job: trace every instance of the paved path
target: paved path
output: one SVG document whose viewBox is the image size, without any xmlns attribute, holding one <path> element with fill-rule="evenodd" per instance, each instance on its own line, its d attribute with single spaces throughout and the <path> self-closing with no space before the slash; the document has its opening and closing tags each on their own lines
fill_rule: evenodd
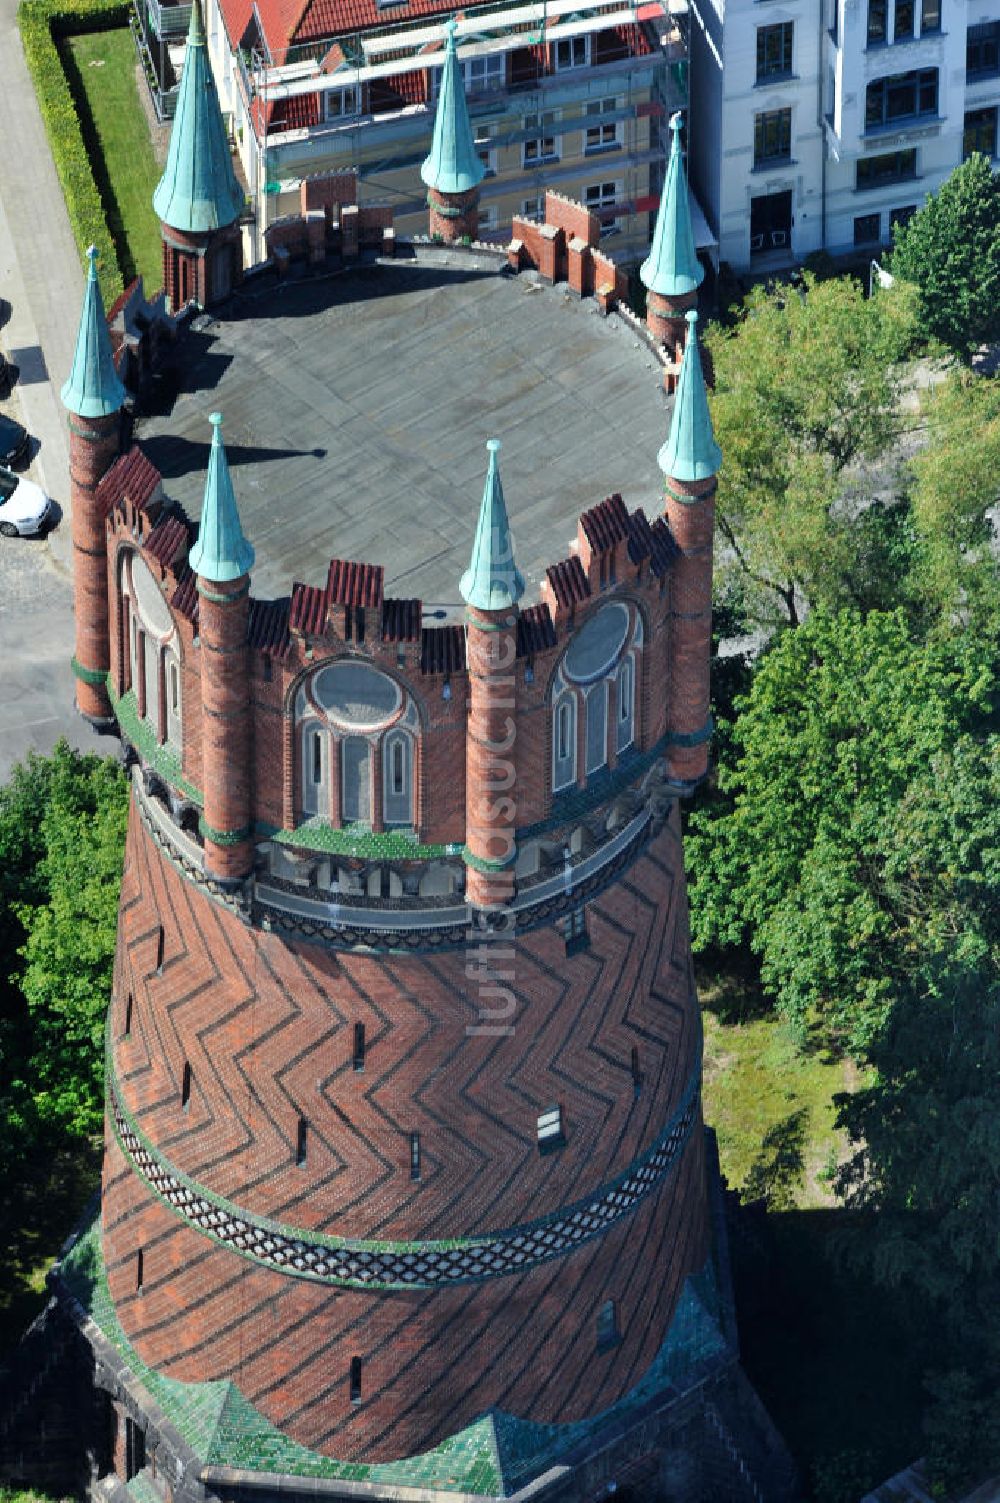
<svg viewBox="0 0 1000 1503">
<path fill-rule="evenodd" d="M 16 28 L 16 0 L 0 0 L 0 56 L 4 61 L 4 83 L 0 96 L 0 295 L 11 311 L 0 333 L 0 344 L 20 370 L 20 380 L 2 409 L 24 422 L 37 442 L 31 473 L 49 491 L 64 513 L 62 522 L 45 542 L 0 539 L 0 779 L 28 749 L 49 750 L 61 734 L 85 749 L 108 749 L 75 714 L 70 659 L 73 641 L 67 433 L 58 393 L 71 364 L 83 287 L 83 275 Z"/>
</svg>

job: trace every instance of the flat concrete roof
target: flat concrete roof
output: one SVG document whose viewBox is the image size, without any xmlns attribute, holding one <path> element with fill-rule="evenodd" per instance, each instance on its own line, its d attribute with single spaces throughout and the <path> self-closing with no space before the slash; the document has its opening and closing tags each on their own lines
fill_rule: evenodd
<svg viewBox="0 0 1000 1503">
<path fill-rule="evenodd" d="M 655 461 L 669 424 L 661 372 L 650 351 L 619 318 L 602 318 L 593 299 L 576 300 L 563 286 L 545 287 L 531 274 L 503 275 L 495 258 L 428 249 L 415 260 L 383 263 L 341 274 L 263 285 L 251 280 L 218 319 L 194 321 L 171 356 L 135 433 L 164 478 L 164 490 L 199 519 L 210 438 L 209 413 L 218 408 L 245 533 L 257 550 L 252 592 L 259 597 L 287 596 L 294 580 L 323 585 L 330 557 L 383 564 L 386 596 L 420 596 L 428 610 L 462 611 L 458 582 L 469 560 L 487 466 L 486 438 L 501 438 L 500 466 L 518 564 L 527 582 L 525 605 L 536 599 L 546 566 L 567 556 L 579 514 L 619 490 L 630 510 L 641 504 L 652 521 L 662 507 L 662 478 Z"/>
</svg>

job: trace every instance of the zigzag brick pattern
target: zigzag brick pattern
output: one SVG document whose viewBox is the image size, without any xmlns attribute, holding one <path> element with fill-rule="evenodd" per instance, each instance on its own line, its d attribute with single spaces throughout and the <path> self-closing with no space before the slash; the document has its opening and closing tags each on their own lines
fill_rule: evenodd
<svg viewBox="0 0 1000 1503">
<path fill-rule="evenodd" d="M 560 928 L 540 928 L 514 938 L 508 958 L 491 945 L 490 962 L 514 997 L 512 1036 L 470 1034 L 480 1018 L 476 951 L 378 956 L 301 943 L 253 928 L 184 879 L 157 849 L 133 807 L 122 895 L 118 956 L 110 1020 L 113 1071 L 124 1106 L 159 1159 L 249 1215 L 336 1237 L 414 1242 L 485 1237 L 574 1207 L 628 1173 L 684 1108 L 699 1063 L 700 1033 L 692 975 L 677 811 L 613 885 L 587 904 L 590 948 L 568 957 Z M 230 1376 L 271 1421 L 299 1442 L 338 1457 L 386 1460 L 425 1451 L 493 1405 L 538 1421 L 569 1421 L 601 1412 L 635 1384 L 665 1336 L 683 1279 L 703 1263 L 709 1245 L 697 1098 L 688 1129 L 656 1183 L 588 1240 L 525 1271 L 449 1287 L 392 1291 L 338 1288 L 281 1272 L 212 1239 L 159 1199 L 129 1165 L 109 1124 L 102 1211 L 109 1282 L 123 1327 L 146 1363 L 189 1382 Z M 566 1146 L 544 1156 L 537 1151 L 536 1118 L 556 1103 L 563 1109 Z M 596 1350 L 596 1314 L 613 1298 L 622 1340 L 608 1351 Z M 348 1374 L 355 1355 L 363 1361 L 362 1401 L 351 1403 Z M 353 1037 L 358 1022 L 365 1026 L 364 1070 L 353 1068 Z M 412 1132 L 421 1134 L 420 1180 L 410 1179 Z M 299 1118 L 309 1123 L 305 1163 L 295 1162 Z M 143 1288 L 136 1290 L 136 1252 L 143 1248 Z M 632 1048 L 639 1050 L 640 1090 L 633 1081 Z M 181 1101 L 186 1064 L 191 1068 L 188 1100 Z"/>
</svg>

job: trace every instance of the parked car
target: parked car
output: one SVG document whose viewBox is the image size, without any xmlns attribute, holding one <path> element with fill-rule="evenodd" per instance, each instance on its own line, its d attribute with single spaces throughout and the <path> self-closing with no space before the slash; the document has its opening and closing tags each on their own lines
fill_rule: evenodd
<svg viewBox="0 0 1000 1503">
<path fill-rule="evenodd" d="M 0 535 L 11 537 L 37 535 L 42 529 L 52 512 L 52 502 L 39 485 L 15 473 L 8 466 L 0 465 Z"/>
<path fill-rule="evenodd" d="M 24 426 L 13 419 L 0 414 L 0 465 L 18 466 L 27 460 L 29 449 L 29 436 Z"/>
</svg>

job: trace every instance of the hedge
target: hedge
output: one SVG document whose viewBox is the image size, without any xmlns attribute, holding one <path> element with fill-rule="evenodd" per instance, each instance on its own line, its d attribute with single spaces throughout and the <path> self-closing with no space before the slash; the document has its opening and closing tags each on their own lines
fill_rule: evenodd
<svg viewBox="0 0 1000 1503">
<path fill-rule="evenodd" d="M 22 0 L 17 15 L 24 51 L 62 189 L 73 233 L 82 257 L 92 243 L 99 250 L 99 278 L 106 307 L 110 305 L 123 290 L 123 278 L 78 121 L 76 105 L 62 63 L 58 45 L 60 36 L 127 25 L 130 7 L 121 0 Z"/>
</svg>

